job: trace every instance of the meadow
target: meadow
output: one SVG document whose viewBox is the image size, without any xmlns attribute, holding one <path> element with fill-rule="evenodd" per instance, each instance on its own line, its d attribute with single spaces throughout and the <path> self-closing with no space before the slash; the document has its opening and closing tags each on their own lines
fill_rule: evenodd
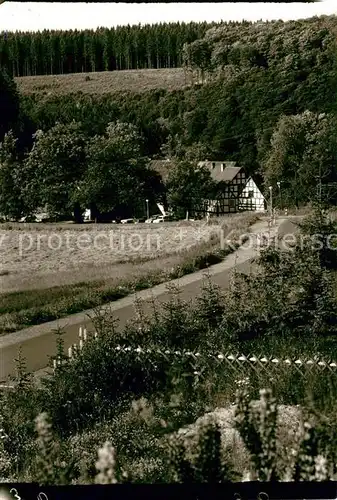
<svg viewBox="0 0 337 500">
<path fill-rule="evenodd" d="M 228 245 L 221 249 L 221 239 L 234 229 L 231 238 L 237 244 L 240 238 L 259 217 L 251 213 L 217 219 L 207 224 L 203 221 L 171 223 L 154 225 L 141 224 L 124 226 L 118 225 L 84 225 L 6 224 L 0 229 L 2 264 L 0 271 L 1 281 L 0 332 L 7 333 L 32 325 L 55 319 L 118 299 L 136 290 L 147 288 L 221 261 L 231 250 Z"/>
<path fill-rule="evenodd" d="M 155 89 L 177 90 L 186 86 L 185 74 L 183 68 L 173 68 L 169 69 L 158 69 L 128 70 L 104 72 L 82 73 L 78 73 L 59 75 L 50 75 L 34 76 L 16 77 L 15 81 L 21 94 L 26 95 L 32 94 L 40 98 L 80 92 L 86 94 L 93 94 L 97 95 L 110 94 L 119 91 L 129 91 L 138 93 Z"/>
</svg>

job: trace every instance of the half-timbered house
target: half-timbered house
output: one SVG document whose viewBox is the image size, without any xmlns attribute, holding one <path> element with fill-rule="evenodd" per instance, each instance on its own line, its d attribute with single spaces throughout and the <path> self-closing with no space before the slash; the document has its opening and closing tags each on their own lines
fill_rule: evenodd
<svg viewBox="0 0 337 500">
<path fill-rule="evenodd" d="M 203 208 L 207 213 L 218 215 L 230 213 L 235 213 L 241 211 L 264 211 L 266 207 L 265 198 L 251 176 L 247 177 L 243 168 L 236 166 L 236 162 L 222 161 L 209 161 L 198 162 L 198 167 L 205 166 L 210 170 L 211 175 L 217 186 L 215 199 L 207 201 Z"/>
</svg>

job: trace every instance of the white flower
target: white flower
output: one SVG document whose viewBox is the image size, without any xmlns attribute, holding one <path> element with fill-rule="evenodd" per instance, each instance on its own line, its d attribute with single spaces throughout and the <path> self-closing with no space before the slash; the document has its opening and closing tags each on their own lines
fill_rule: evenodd
<svg viewBox="0 0 337 500">
<path fill-rule="evenodd" d="M 252 481 L 252 479 L 251 472 L 246 470 L 243 475 L 242 480 L 242 482 L 248 482 Z"/>
<path fill-rule="evenodd" d="M 328 479 L 327 460 L 324 456 L 320 455 L 318 455 L 315 459 L 315 480 L 318 481 L 325 481 Z"/>
<path fill-rule="evenodd" d="M 222 354 L 220 354 L 216 357 L 218 357 L 218 359 L 223 359 L 226 357 Z"/>
<path fill-rule="evenodd" d="M 96 468 L 98 473 L 95 479 L 96 484 L 113 484 L 117 483 L 115 472 L 116 463 L 115 456 L 115 451 L 110 442 L 106 442 L 102 448 L 98 450 L 98 454 L 99 458 L 96 464 Z"/>
</svg>

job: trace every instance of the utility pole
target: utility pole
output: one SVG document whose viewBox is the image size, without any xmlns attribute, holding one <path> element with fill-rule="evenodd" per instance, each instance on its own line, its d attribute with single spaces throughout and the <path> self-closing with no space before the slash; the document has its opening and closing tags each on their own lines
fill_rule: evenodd
<svg viewBox="0 0 337 500">
<path fill-rule="evenodd" d="M 282 212 L 282 199 L 281 186 L 281 182 L 283 181 L 278 181 L 277 184 L 279 190 L 280 202 L 280 209 Z"/>
<path fill-rule="evenodd" d="M 149 201 L 148 199 L 144 200 L 146 201 L 147 217 L 147 219 L 151 218 L 149 216 Z"/>
<path fill-rule="evenodd" d="M 273 197 L 272 193 L 273 187 L 271 186 L 269 186 L 270 196 L 270 214 L 272 218 L 273 215 Z"/>
<path fill-rule="evenodd" d="M 320 165 L 319 170 L 319 198 L 320 208 L 322 205 L 322 179 L 321 164 L 321 160 L 319 164 Z"/>
<path fill-rule="evenodd" d="M 319 210 L 323 209 L 322 208 L 322 175 L 321 160 L 319 163 L 319 175 L 316 177 L 318 181 L 317 188 L 317 194 Z"/>
</svg>

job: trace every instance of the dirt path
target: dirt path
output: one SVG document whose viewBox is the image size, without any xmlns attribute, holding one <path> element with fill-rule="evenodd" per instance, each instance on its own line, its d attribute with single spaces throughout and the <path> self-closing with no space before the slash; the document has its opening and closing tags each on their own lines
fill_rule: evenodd
<svg viewBox="0 0 337 500">
<path fill-rule="evenodd" d="M 15 368 L 14 359 L 17 355 L 19 346 L 21 345 L 23 354 L 26 359 L 28 371 L 33 372 L 43 369 L 48 365 L 49 357 L 55 354 L 55 336 L 53 331 L 59 327 L 63 328 L 65 333 L 64 338 L 66 348 L 73 344 L 78 342 L 78 332 L 80 326 L 86 327 L 88 331 L 92 330 L 93 326 L 89 316 L 93 316 L 93 310 L 89 310 L 54 321 L 39 325 L 0 337 L 0 381 L 4 381 L 13 373 Z M 279 218 L 275 226 L 269 229 L 267 220 L 258 222 L 251 227 L 251 235 L 249 239 L 244 245 L 224 259 L 224 261 L 209 268 L 209 273 L 213 281 L 223 288 L 228 288 L 231 272 L 234 267 L 241 272 L 249 272 L 251 265 L 251 260 L 259 254 L 261 236 L 270 237 L 296 232 L 296 226 L 290 222 L 289 218 Z M 119 323 L 121 329 L 134 315 L 134 304 L 136 296 L 143 301 L 144 313 L 151 312 L 151 299 L 161 302 L 167 301 L 169 297 L 165 282 L 151 289 L 142 291 L 106 305 L 101 309 L 107 309 L 113 312 Z M 205 271 L 200 271 L 169 282 L 180 287 L 182 299 L 187 300 L 191 299 L 200 293 L 204 277 Z"/>
</svg>

